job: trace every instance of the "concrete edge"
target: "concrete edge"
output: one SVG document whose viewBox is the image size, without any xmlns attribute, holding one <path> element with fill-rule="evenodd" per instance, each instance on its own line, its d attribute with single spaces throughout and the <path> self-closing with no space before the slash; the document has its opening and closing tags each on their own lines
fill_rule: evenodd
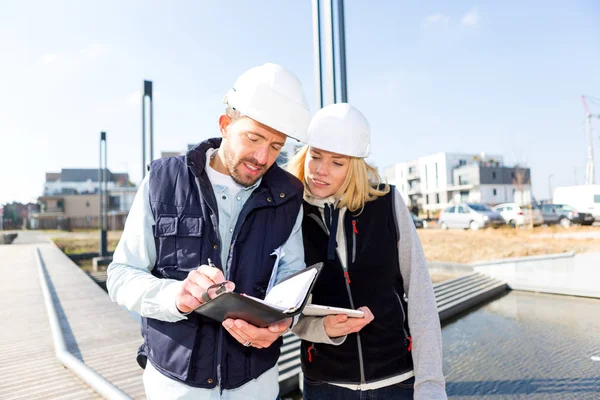
<svg viewBox="0 0 600 400">
<path fill-rule="evenodd" d="M 594 292 L 582 290 L 574 290 L 559 288 L 555 288 L 547 286 L 538 286 L 534 285 L 518 284 L 513 283 L 509 285 L 512 290 L 529 292 L 569 296 L 576 297 L 580 297 L 594 299 L 600 299 L 600 289 L 598 292 Z"/>
<path fill-rule="evenodd" d="M 495 260 L 490 260 L 475 262 L 469 264 L 472 268 L 476 267 L 489 265 L 494 264 L 501 264 L 517 262 L 527 262 L 547 260 L 554 259 L 569 258 L 573 258 L 577 253 L 573 252 L 566 252 L 564 253 L 559 253 L 537 256 L 515 257 L 511 258 L 507 258 Z"/>
</svg>

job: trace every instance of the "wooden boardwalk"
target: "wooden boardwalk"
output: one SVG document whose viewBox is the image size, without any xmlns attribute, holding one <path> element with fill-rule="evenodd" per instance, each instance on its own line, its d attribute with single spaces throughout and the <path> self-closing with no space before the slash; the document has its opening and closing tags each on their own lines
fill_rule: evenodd
<svg viewBox="0 0 600 400">
<path fill-rule="evenodd" d="M 42 236 L 27 232 L 21 233 L 14 244 L 0 246 L 0 273 L 4 277 L 0 281 L 0 320 L 4 329 L 0 329 L 0 352 L 3 356 L 3 361 L 0 365 L 0 399 L 96 399 L 101 397 L 56 360 L 48 317 L 43 299 L 35 256 L 35 247 L 39 248 L 48 276 L 50 290 L 69 352 L 121 390 L 133 398 L 145 398 L 142 380 L 142 372 L 135 360 L 135 353 L 142 340 L 139 330 L 139 325 L 126 310 L 111 302 L 106 293 L 57 248 Z"/>
</svg>

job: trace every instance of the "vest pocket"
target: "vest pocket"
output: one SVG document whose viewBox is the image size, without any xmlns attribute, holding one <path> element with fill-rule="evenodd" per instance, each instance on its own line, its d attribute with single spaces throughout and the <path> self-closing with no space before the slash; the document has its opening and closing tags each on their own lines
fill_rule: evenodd
<svg viewBox="0 0 600 400">
<path fill-rule="evenodd" d="M 195 344 L 198 318 L 194 317 L 190 319 L 172 323 L 148 318 L 147 323 L 148 329 L 147 334 L 148 356 L 156 366 L 163 370 L 184 381 L 188 379 L 192 354 Z"/>
<path fill-rule="evenodd" d="M 179 217 L 172 215 L 161 215 L 157 220 L 155 226 L 155 237 L 158 253 L 160 257 L 157 261 L 156 270 L 162 277 L 180 280 L 185 279 L 190 270 L 191 271 L 207 260 L 201 260 L 201 256 L 203 249 L 203 221 L 201 216 L 185 215 Z"/>
</svg>

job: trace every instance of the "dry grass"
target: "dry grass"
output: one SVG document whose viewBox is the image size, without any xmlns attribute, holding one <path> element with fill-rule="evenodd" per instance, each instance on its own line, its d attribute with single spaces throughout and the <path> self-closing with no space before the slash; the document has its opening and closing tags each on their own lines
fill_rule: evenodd
<svg viewBox="0 0 600 400">
<path fill-rule="evenodd" d="M 66 254 L 78 254 L 90 252 L 98 252 L 99 248 L 99 235 L 98 230 L 94 232 L 76 233 L 69 232 L 68 234 L 62 233 L 60 237 L 52 237 L 52 239 L 59 248 Z M 122 232 L 118 231 L 109 231 L 107 235 L 108 240 L 107 247 L 107 251 L 112 252 L 114 251 L 120 239 Z"/>
<path fill-rule="evenodd" d="M 600 232 L 600 226 L 588 227 L 574 226 L 568 229 L 560 227 L 540 227 L 533 230 L 504 228 L 480 230 L 476 232 L 461 230 L 418 229 L 419 235 L 428 261 L 464 263 L 513 257 L 541 255 L 573 251 L 577 253 L 588 252 L 600 252 L 600 237 L 595 239 L 542 238 L 534 236 L 541 234 L 592 232 Z M 53 237 L 54 241 L 61 250 L 67 254 L 75 254 L 89 252 L 97 252 L 99 244 L 98 231 L 63 234 L 59 237 Z M 108 236 L 108 251 L 114 251 L 122 233 L 118 231 L 109 231 Z"/>
<path fill-rule="evenodd" d="M 546 238 L 534 237 L 540 234 L 590 232 L 600 232 L 600 227 L 574 227 L 567 229 L 560 227 L 543 227 L 531 230 L 506 228 L 496 229 L 486 229 L 477 231 L 426 229 L 419 230 L 419 234 L 428 261 L 464 263 L 513 257 L 541 255 L 573 251 L 577 253 L 586 252 L 600 252 L 600 238 L 593 239 L 557 238 L 550 237 Z"/>
</svg>

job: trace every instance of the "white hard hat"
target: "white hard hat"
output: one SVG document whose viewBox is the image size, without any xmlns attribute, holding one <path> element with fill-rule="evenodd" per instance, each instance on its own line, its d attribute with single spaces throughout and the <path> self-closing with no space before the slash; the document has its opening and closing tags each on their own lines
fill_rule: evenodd
<svg viewBox="0 0 600 400">
<path fill-rule="evenodd" d="M 365 158 L 369 156 L 370 152 L 370 127 L 368 122 L 364 115 L 357 109 L 351 105 L 346 103 L 339 103 L 326 106 L 316 113 L 311 122 L 308 129 L 308 137 L 306 143 L 310 146 L 323 150 L 354 157 Z"/>
<path fill-rule="evenodd" d="M 278 64 L 267 63 L 261 66 L 253 67 L 238 77 L 233 87 L 224 97 L 223 102 L 234 108 L 244 115 L 300 141 L 306 141 L 306 133 L 311 116 L 307 101 L 305 97 L 301 83 L 295 75 Z"/>
</svg>

